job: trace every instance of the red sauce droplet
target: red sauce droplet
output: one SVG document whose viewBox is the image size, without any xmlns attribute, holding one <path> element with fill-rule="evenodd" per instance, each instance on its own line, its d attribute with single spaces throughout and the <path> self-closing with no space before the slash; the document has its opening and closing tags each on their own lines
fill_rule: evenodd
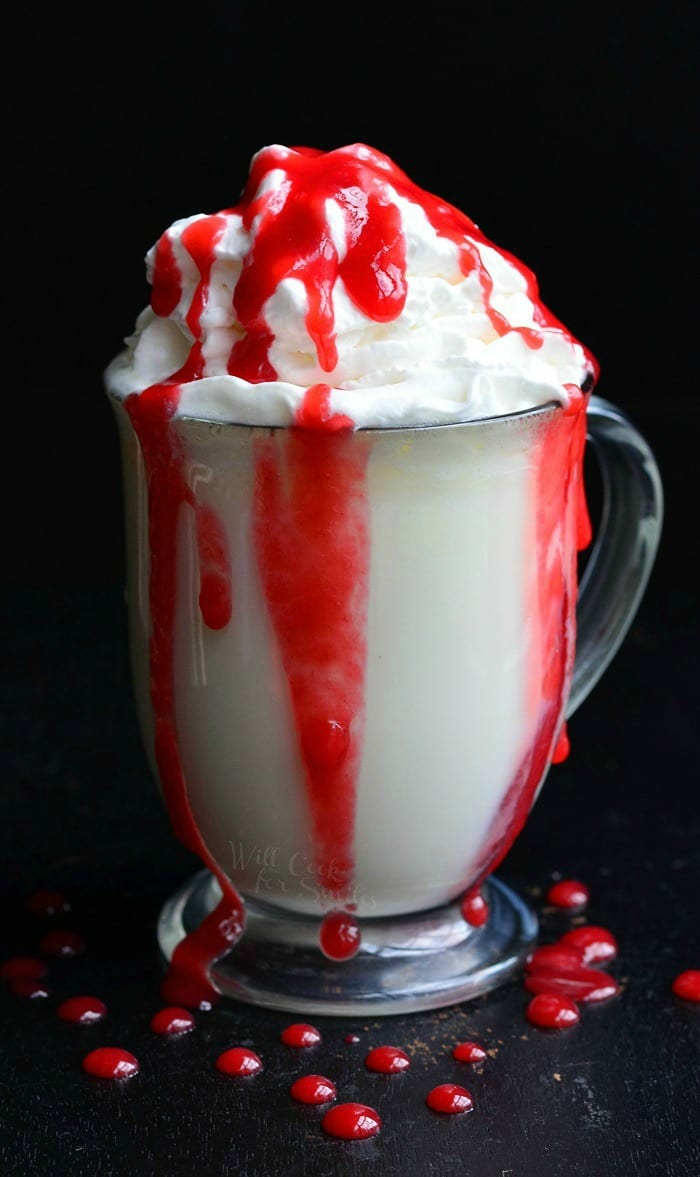
<svg viewBox="0 0 700 1177">
<path fill-rule="evenodd" d="M 462 1086 L 451 1083 L 436 1085 L 426 1096 L 426 1103 L 432 1110 L 442 1113 L 453 1114 L 467 1112 L 473 1109 L 473 1100 L 471 1094 Z"/>
<path fill-rule="evenodd" d="M 579 909 L 586 906 L 590 897 L 589 887 L 577 880 L 562 880 L 552 885 L 548 891 L 546 898 L 548 903 L 556 907 L 567 909 Z"/>
<path fill-rule="evenodd" d="M 539 946 L 527 958 L 525 965 L 526 971 L 551 970 L 565 970 L 578 967 L 583 963 L 582 951 L 574 945 L 566 945 L 562 943 Z"/>
<path fill-rule="evenodd" d="M 76 1023 L 87 1024 L 99 1021 L 106 1016 L 107 1010 L 106 1004 L 96 997 L 79 995 L 65 1000 L 57 1007 L 57 1014 L 61 1019 Z"/>
<path fill-rule="evenodd" d="M 316 1075 L 306 1075 L 297 1079 L 290 1088 L 290 1094 L 292 1098 L 302 1103 L 318 1105 L 332 1101 L 336 1098 L 337 1092 L 335 1084 L 324 1076 Z"/>
<path fill-rule="evenodd" d="M 410 1058 L 404 1051 L 397 1047 L 391 1046 L 378 1046 L 369 1051 L 365 1059 L 365 1065 L 368 1069 L 376 1072 L 390 1074 L 399 1073 L 410 1067 Z"/>
<path fill-rule="evenodd" d="M 294 1023 L 285 1028 L 280 1035 L 281 1041 L 288 1046 L 297 1047 L 308 1047 L 316 1045 L 321 1042 L 322 1038 L 320 1031 L 312 1025 L 304 1023 Z"/>
<path fill-rule="evenodd" d="M 565 724 L 558 738 L 552 756 L 552 763 L 557 764 L 561 763 L 568 758 L 570 751 L 570 741 Z"/>
<path fill-rule="evenodd" d="M 9 981 L 20 979 L 29 979 L 38 980 L 47 976 L 49 970 L 47 965 L 44 961 L 34 957 L 26 956 L 18 956 L 7 960 L 0 965 L 0 977 Z"/>
<path fill-rule="evenodd" d="M 481 927 L 485 925 L 488 920 L 489 912 L 488 905 L 480 890 L 476 889 L 468 892 L 464 898 L 461 905 L 461 912 L 464 919 L 467 923 L 474 927 Z"/>
<path fill-rule="evenodd" d="M 25 905 L 26 909 L 33 914 L 39 916 L 51 916 L 61 913 L 70 911 L 70 904 L 66 896 L 61 892 L 50 890 L 39 890 L 28 896 Z"/>
<path fill-rule="evenodd" d="M 466 1041 L 455 1045 L 453 1052 L 453 1058 L 458 1061 L 468 1063 L 480 1062 L 487 1058 L 487 1054 L 483 1047 L 477 1043 L 472 1041 Z"/>
<path fill-rule="evenodd" d="M 363 1104 L 350 1102 L 335 1105 L 324 1115 L 321 1125 L 324 1131 L 334 1137 L 346 1140 L 357 1140 L 369 1138 L 377 1134 L 381 1127 L 381 1119 L 375 1110 Z"/>
<path fill-rule="evenodd" d="M 227 1075 L 248 1077 L 256 1074 L 263 1069 L 262 1059 L 253 1051 L 243 1047 L 233 1047 L 220 1054 L 216 1061 L 216 1066 L 218 1070 Z"/>
<path fill-rule="evenodd" d="M 308 721 L 304 728 L 302 735 L 304 755 L 308 763 L 318 768 L 332 768 L 342 763 L 346 755 L 349 744 L 348 733 L 343 725 L 332 719 L 316 718 Z"/>
<path fill-rule="evenodd" d="M 343 1041 L 347 1044 L 355 1044 L 360 1042 L 360 1037 L 355 1034 L 350 1033 L 345 1035 Z"/>
<path fill-rule="evenodd" d="M 192 1030 L 195 1025 L 194 1015 L 188 1010 L 182 1007 L 168 1006 L 156 1012 L 151 1019 L 150 1028 L 156 1034 L 166 1036 L 178 1036 Z"/>
<path fill-rule="evenodd" d="M 672 990 L 675 995 L 687 1001 L 694 1002 L 700 1002 L 700 970 L 685 970 L 676 976 L 672 984 Z"/>
<path fill-rule="evenodd" d="M 27 977 L 23 977 L 8 981 L 8 986 L 13 993 L 20 997 L 32 999 L 39 998 L 45 998 L 51 995 L 51 989 L 44 981 Z"/>
<path fill-rule="evenodd" d="M 88 1073 L 96 1077 L 113 1080 L 129 1079 L 139 1072 L 139 1063 L 135 1056 L 122 1048 L 114 1047 L 102 1047 L 94 1050 L 86 1055 L 82 1062 L 83 1069 Z"/>
<path fill-rule="evenodd" d="M 57 957 L 70 957 L 82 954 L 86 946 L 83 937 L 75 931 L 55 929 L 45 934 L 39 942 L 39 949 L 47 955 Z"/>
<path fill-rule="evenodd" d="M 534 997 L 529 1003 L 526 1010 L 527 1020 L 533 1025 L 539 1028 L 558 1029 L 574 1025 L 580 1021 L 580 1013 L 575 1002 L 568 997 L 551 993 L 543 993 Z"/>
<path fill-rule="evenodd" d="M 214 631 L 224 629 L 232 616 L 232 579 L 227 536 L 222 522 L 207 503 L 197 502 L 195 506 L 195 514 L 200 580 L 199 604 L 201 615 L 208 628 Z"/>
<path fill-rule="evenodd" d="M 602 971 L 580 965 L 566 969 L 551 969 L 541 967 L 537 970 L 526 972 L 524 982 L 527 991 L 536 994 L 556 994 L 566 996 L 579 1003 L 585 1003 L 601 1001 L 615 996 L 619 990 L 619 983 L 608 974 Z"/>
<path fill-rule="evenodd" d="M 562 945 L 570 946 L 580 951 L 584 964 L 600 963 L 615 958 L 618 952 L 617 941 L 610 931 L 603 927 L 592 925 L 583 925 L 566 931 L 560 939 Z"/>
<path fill-rule="evenodd" d="M 330 912 L 323 918 L 319 935 L 319 944 L 322 952 L 331 960 L 341 961 L 353 957 L 359 949 L 361 940 L 360 928 L 357 919 L 352 915 L 345 912 Z"/>
<path fill-rule="evenodd" d="M 333 431 L 340 429 L 353 428 L 353 421 L 345 415 L 338 413 L 333 413 L 330 406 L 331 387 L 326 384 L 320 383 L 309 387 L 305 392 L 302 402 L 296 411 L 294 422 L 296 426 L 311 429 Z"/>
</svg>

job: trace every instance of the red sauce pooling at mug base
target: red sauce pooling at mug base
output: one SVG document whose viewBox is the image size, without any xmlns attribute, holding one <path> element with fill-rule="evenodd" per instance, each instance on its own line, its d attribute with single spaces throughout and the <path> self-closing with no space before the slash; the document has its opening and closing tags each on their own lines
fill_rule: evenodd
<svg viewBox="0 0 700 1177">
<path fill-rule="evenodd" d="M 687 1001 L 695 1003 L 700 1003 L 700 970 L 685 970 L 676 976 L 672 984 L 672 990 L 675 995 Z"/>
<path fill-rule="evenodd" d="M 577 880 L 570 879 L 558 881 L 549 888 L 546 897 L 548 903 L 556 907 L 569 910 L 573 909 L 578 910 L 586 906 L 590 897 L 589 887 Z"/>
<path fill-rule="evenodd" d="M 468 1063 L 474 1063 L 483 1061 L 487 1058 L 487 1053 L 484 1048 L 477 1043 L 472 1041 L 465 1041 L 456 1045 L 452 1051 L 453 1058 L 457 1061 Z"/>
<path fill-rule="evenodd" d="M 580 1012 L 575 1002 L 569 997 L 552 993 L 542 993 L 532 998 L 526 1009 L 526 1018 L 533 1025 L 539 1028 L 550 1029 L 559 1029 L 576 1025 L 580 1020 Z"/>
<path fill-rule="evenodd" d="M 195 1019 L 192 1013 L 184 1007 L 168 1006 L 156 1012 L 150 1020 L 150 1029 L 156 1034 L 168 1037 L 175 1037 L 188 1032 L 195 1027 Z"/>
<path fill-rule="evenodd" d="M 0 967 L 0 978 L 10 981 L 21 979 L 41 980 L 48 975 L 49 969 L 45 961 L 35 957 L 25 956 L 17 956 L 4 961 Z"/>
<path fill-rule="evenodd" d="M 65 1000 L 59 1005 L 56 1012 L 61 1019 L 66 1021 L 84 1024 L 94 1023 L 103 1019 L 107 1013 L 107 1006 L 98 998 L 87 995 L 79 995 Z"/>
<path fill-rule="evenodd" d="M 70 957 L 82 954 L 86 947 L 84 939 L 80 933 L 70 930 L 56 929 L 46 933 L 41 939 L 39 943 L 40 950 L 47 955 L 57 957 Z"/>
<path fill-rule="evenodd" d="M 103 1079 L 118 1080 L 128 1079 L 136 1075 L 139 1070 L 139 1063 L 136 1057 L 128 1051 L 117 1047 L 102 1047 L 94 1050 L 86 1055 L 82 1061 L 82 1067 L 89 1074 Z"/>
<path fill-rule="evenodd" d="M 321 950 L 325 956 L 332 960 L 339 961 L 350 959 L 358 952 L 361 942 L 361 933 L 359 923 L 353 915 L 343 912 L 330 912 L 322 920 L 319 936 L 319 943 Z"/>
<path fill-rule="evenodd" d="M 251 1076 L 260 1072 L 263 1068 L 262 1059 L 253 1051 L 244 1047 L 232 1047 L 220 1054 L 216 1061 L 216 1066 L 218 1070 L 227 1075 L 245 1077 Z"/>
<path fill-rule="evenodd" d="M 345 1140 L 360 1140 L 374 1136 L 381 1130 L 381 1120 L 379 1114 L 369 1106 L 360 1103 L 346 1102 L 334 1106 L 324 1115 L 321 1125 L 324 1131 L 331 1136 Z"/>
<path fill-rule="evenodd" d="M 456 1114 L 471 1111 L 473 1107 L 473 1099 L 470 1093 L 462 1086 L 451 1083 L 436 1085 L 428 1094 L 426 1098 L 426 1104 L 434 1111 L 447 1114 Z"/>
<path fill-rule="evenodd" d="M 313 1046 L 319 1044 L 322 1039 L 321 1033 L 317 1028 L 310 1024 L 302 1023 L 293 1023 L 286 1027 L 282 1032 L 280 1036 L 281 1041 L 286 1045 L 299 1048 Z"/>
<path fill-rule="evenodd" d="M 302 1103 L 316 1105 L 327 1103 L 335 1099 L 337 1095 L 337 1090 L 335 1084 L 324 1076 L 310 1074 L 302 1076 L 295 1081 L 290 1088 L 290 1094 L 292 1098 Z"/>
<path fill-rule="evenodd" d="M 365 1066 L 371 1071 L 388 1074 L 401 1073 L 410 1067 L 410 1058 L 403 1050 L 397 1047 L 387 1045 L 373 1048 L 367 1055 L 365 1059 Z"/>
</svg>

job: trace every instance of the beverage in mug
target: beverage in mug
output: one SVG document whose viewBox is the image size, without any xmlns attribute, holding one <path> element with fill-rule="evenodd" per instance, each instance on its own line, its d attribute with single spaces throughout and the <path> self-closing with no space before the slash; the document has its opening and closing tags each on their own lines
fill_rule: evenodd
<svg viewBox="0 0 700 1177">
<path fill-rule="evenodd" d="M 158 934 L 168 965 L 163 994 L 185 1005 L 208 1006 L 222 993 L 277 1008 L 335 1013 L 433 1008 L 486 990 L 512 973 L 535 936 L 536 920 L 522 900 L 492 875 L 516 839 L 551 766 L 568 754 L 566 720 L 604 671 L 634 616 L 654 559 L 661 520 L 661 490 L 653 455 L 625 414 L 592 393 L 599 373 L 595 359 L 542 304 L 532 272 L 493 245 L 463 213 L 414 185 L 385 155 L 359 143 L 329 153 L 272 146 L 257 153 L 237 207 L 176 222 L 148 253 L 151 303 L 105 375 L 122 442 L 133 680 L 144 744 L 179 838 L 202 859 L 203 870 L 165 906 Z M 577 556 L 592 540 L 582 477 L 586 437 L 591 436 L 605 474 L 606 508 L 579 593 Z"/>
</svg>

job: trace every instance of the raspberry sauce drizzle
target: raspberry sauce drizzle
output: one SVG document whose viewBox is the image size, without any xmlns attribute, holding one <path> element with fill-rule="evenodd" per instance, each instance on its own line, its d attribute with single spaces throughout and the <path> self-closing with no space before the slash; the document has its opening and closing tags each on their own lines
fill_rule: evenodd
<svg viewBox="0 0 700 1177">
<path fill-rule="evenodd" d="M 316 872 L 324 894 L 334 899 L 347 899 L 352 888 L 355 791 L 363 729 L 369 539 L 365 485 L 366 448 L 347 430 L 322 432 L 293 428 L 258 442 L 253 517 L 254 540 L 263 587 L 287 679 L 311 811 Z"/>
<path fill-rule="evenodd" d="M 244 906 L 236 890 L 208 852 L 193 817 L 179 751 L 176 727 L 173 636 L 177 585 L 176 536 L 179 513 L 183 504 L 193 506 L 193 496 L 184 476 L 182 448 L 170 422 L 179 400 L 179 386 L 155 385 L 140 396 L 130 396 L 125 404 L 140 444 L 145 465 L 148 494 L 149 538 L 151 560 L 149 590 L 151 617 L 150 650 L 151 690 L 155 735 L 155 756 L 164 797 L 176 835 L 189 850 L 195 852 L 216 877 L 223 895 L 219 903 L 203 922 L 177 945 L 162 985 L 162 995 L 169 1005 L 209 1009 L 220 997 L 209 976 L 209 967 L 235 944 L 244 930 Z M 200 592 L 200 607 L 215 599 L 214 628 L 222 628 L 222 600 L 230 599 L 230 594 Z M 200 538 L 198 549 L 214 554 L 220 549 L 218 530 L 211 545 Z M 199 513 L 200 531 L 208 516 Z"/>
<path fill-rule="evenodd" d="M 524 826 L 549 761 L 561 761 L 568 752 L 568 739 L 561 715 L 574 669 L 577 586 L 577 570 L 574 562 L 565 560 L 566 552 L 582 550 L 592 539 L 583 483 L 583 457 L 586 440 L 586 407 L 589 397 L 578 392 L 565 413 L 554 416 L 542 430 L 537 458 L 534 491 L 538 505 L 535 543 L 538 566 L 531 615 L 539 630 L 533 645 L 532 683 L 538 713 L 535 735 L 523 755 L 523 759 L 487 833 L 476 882 L 472 884 L 463 901 L 462 913 L 467 922 L 473 922 L 474 902 L 487 876 L 495 872 Z"/>
</svg>

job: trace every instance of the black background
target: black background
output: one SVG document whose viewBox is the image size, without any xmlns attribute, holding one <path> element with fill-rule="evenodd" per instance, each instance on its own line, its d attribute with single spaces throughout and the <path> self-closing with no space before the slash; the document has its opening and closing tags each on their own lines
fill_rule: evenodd
<svg viewBox="0 0 700 1177">
<path fill-rule="evenodd" d="M 242 1174 L 246 1177 L 359 1172 L 534 1177 L 697 1177 L 700 1020 L 669 1000 L 669 981 L 682 968 L 699 967 L 697 748 L 699 426 L 697 370 L 696 9 L 689 3 L 615 6 L 442 4 L 413 15 L 407 6 L 278 6 L 241 2 L 215 5 L 16 8 L 5 14 L 3 286 L 4 649 L 8 656 L 0 831 L 8 907 L 3 954 L 31 950 L 38 930 L 22 914 L 22 897 L 36 886 L 63 886 L 92 948 L 72 976 L 60 962 L 53 970 L 56 997 L 98 989 L 110 1003 L 113 1024 L 89 1031 L 98 1045 L 117 1035 L 143 1059 L 143 1074 L 122 1093 L 85 1085 L 76 1038 L 56 1022 L 51 999 L 40 1008 L 0 994 L 7 1027 L 0 1115 L 2 1174 Z M 144 1018 L 157 1006 L 154 922 L 162 901 L 196 864 L 174 843 L 145 765 L 131 705 L 122 592 L 124 565 L 118 447 L 101 377 L 147 299 L 145 250 L 175 218 L 236 203 L 253 153 L 267 142 L 330 148 L 361 140 L 387 153 L 419 184 L 464 209 L 488 236 L 535 269 L 544 301 L 597 355 L 602 371 L 598 392 L 627 411 L 657 453 L 666 499 L 664 534 L 647 593 L 625 646 L 571 725 L 573 753 L 547 787 L 502 873 L 520 889 L 543 886 L 555 871 L 586 877 L 595 892 L 590 918 L 617 931 L 628 992 L 616 1007 L 590 1011 L 574 1035 L 523 1044 L 522 991 L 517 985 L 448 1016 L 400 1020 L 373 1035 L 411 1047 L 416 1065 L 401 1094 L 380 1096 L 387 1126 L 376 1143 L 330 1149 L 318 1136 L 316 1113 L 290 1115 L 283 1070 L 271 1095 L 225 1097 L 210 1069 L 214 1050 L 244 1039 L 273 1056 L 284 1016 L 243 1009 L 214 1018 L 166 1057 L 149 1039 Z M 478 1106 L 467 1127 L 424 1119 L 420 1095 L 445 1044 L 468 1033 L 500 1045 L 502 1065 L 473 1080 Z M 340 1066 L 339 1030 L 329 1025 L 318 1068 Z"/>
</svg>

